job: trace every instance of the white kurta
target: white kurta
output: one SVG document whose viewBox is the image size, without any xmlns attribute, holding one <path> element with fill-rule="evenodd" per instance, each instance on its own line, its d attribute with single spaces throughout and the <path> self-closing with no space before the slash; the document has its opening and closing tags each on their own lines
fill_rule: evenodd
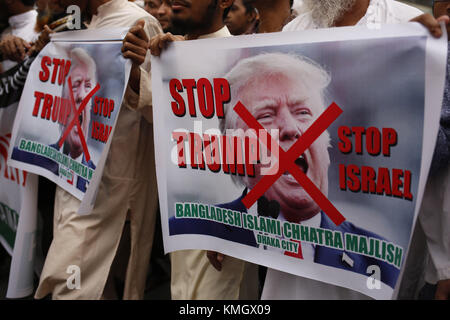
<svg viewBox="0 0 450 320">
<path fill-rule="evenodd" d="M 106 163 L 94 209 L 89 215 L 83 216 L 76 214 L 81 202 L 58 186 L 56 192 L 54 218 L 54 238 L 48 253 L 35 298 L 41 298 L 52 292 L 53 299 L 100 299 L 102 295 L 109 272 L 118 247 L 127 216 L 130 220 L 131 238 L 131 250 L 127 268 L 124 299 L 138 299 L 143 298 L 158 204 L 154 156 L 152 117 L 152 101 L 150 83 L 150 62 L 148 53 L 146 61 L 141 67 L 140 94 L 139 96 L 128 87 L 124 99 Z M 145 20 L 145 30 L 149 38 L 162 32 L 156 19 L 134 4 L 125 0 L 112 0 L 99 7 L 88 28 L 93 29 L 131 27 L 139 20 Z M 71 275 L 65 272 L 70 265 L 78 266 L 81 271 L 81 290 L 71 290 L 66 287 L 66 279 Z"/>
<path fill-rule="evenodd" d="M 35 31 L 35 27 L 37 19 L 37 10 L 31 10 L 24 13 L 12 16 L 8 19 L 9 27 L 2 32 L 1 36 L 2 40 L 5 35 L 13 35 L 22 39 L 28 42 L 32 42 L 36 40 L 39 34 Z M 1 62 L 4 71 L 8 70 L 18 64 L 17 62 L 9 60 L 5 60 Z"/>
<path fill-rule="evenodd" d="M 368 299 L 368 297 L 358 292 L 341 287 L 310 279 L 301 277 L 271 269 L 268 269 L 262 296 L 262 299 L 327 299 Z M 366 14 L 356 25 L 383 24 L 390 24 L 406 22 L 422 14 L 421 11 L 413 7 L 391 0 L 371 0 Z M 284 27 L 283 31 L 294 31 L 318 28 L 312 17 L 311 12 L 300 14 L 300 15 Z"/>
</svg>

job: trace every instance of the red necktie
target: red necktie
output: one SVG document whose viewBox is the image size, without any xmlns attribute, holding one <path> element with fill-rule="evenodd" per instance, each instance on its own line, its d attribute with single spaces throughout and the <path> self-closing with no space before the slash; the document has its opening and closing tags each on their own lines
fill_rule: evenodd
<svg viewBox="0 0 450 320">
<path fill-rule="evenodd" d="M 302 251 L 301 246 L 301 242 L 296 240 L 290 240 L 298 243 L 298 252 L 296 253 L 291 252 L 287 251 L 284 252 L 284 255 L 300 259 L 303 259 Z"/>
</svg>

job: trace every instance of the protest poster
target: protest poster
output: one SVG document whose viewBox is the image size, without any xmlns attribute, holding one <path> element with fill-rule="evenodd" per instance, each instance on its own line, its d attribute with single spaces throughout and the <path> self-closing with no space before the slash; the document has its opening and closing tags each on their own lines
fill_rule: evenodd
<svg viewBox="0 0 450 320">
<path fill-rule="evenodd" d="M 0 199 L 0 243 L 12 257 L 9 275 L 8 288 L 6 298 L 22 298 L 32 294 L 34 287 L 34 276 L 36 253 L 37 219 L 37 176 L 22 170 L 7 166 L 8 148 L 9 150 L 12 128 L 27 72 L 34 59 L 30 58 L 0 75 Z"/>
<path fill-rule="evenodd" d="M 80 200 L 84 198 L 85 194 L 89 194 L 91 199 L 95 197 L 99 179 L 91 183 L 95 176 L 101 176 L 108 151 L 110 139 L 119 113 L 127 83 L 131 64 L 124 59 L 121 52 L 122 42 L 127 30 L 121 28 L 95 31 L 89 30 L 63 32 L 53 35 L 50 43 L 39 53 L 30 69 L 19 105 L 16 119 L 14 125 L 8 161 L 9 165 L 46 177 Z"/>
<path fill-rule="evenodd" d="M 436 139 L 446 70 L 447 38 L 434 39 L 417 23 L 371 27 L 350 27 L 179 42 L 172 43 L 159 59 L 152 57 L 152 82 L 157 176 L 165 252 L 187 249 L 211 250 L 289 273 L 348 288 L 378 299 L 392 299 L 403 266 L 419 209 Z M 375 286 L 368 285 L 370 279 L 375 280 Z"/>
</svg>

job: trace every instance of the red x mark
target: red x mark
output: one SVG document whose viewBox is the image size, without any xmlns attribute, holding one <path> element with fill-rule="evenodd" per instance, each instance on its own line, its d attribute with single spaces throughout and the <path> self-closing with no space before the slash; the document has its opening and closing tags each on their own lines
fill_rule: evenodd
<svg viewBox="0 0 450 320">
<path fill-rule="evenodd" d="M 90 160 L 90 156 L 84 135 L 83 131 L 79 122 L 79 116 L 95 93 L 100 89 L 100 85 L 98 83 L 95 88 L 89 92 L 89 93 L 82 101 L 78 110 L 76 109 L 76 105 L 75 100 L 73 94 L 73 89 L 71 79 L 69 76 L 68 80 L 69 90 L 72 108 L 75 115 L 68 127 L 66 129 L 58 144 L 60 149 L 70 132 L 73 126 L 76 124 L 78 128 L 78 133 L 80 137 L 80 141 L 81 141 L 85 158 L 87 162 Z"/>
<path fill-rule="evenodd" d="M 241 200 L 247 209 L 251 207 L 280 177 L 284 172 L 289 171 L 291 174 L 331 220 L 337 225 L 339 225 L 346 220 L 342 215 L 306 175 L 294 162 L 337 118 L 343 112 L 336 103 L 332 103 L 327 109 L 308 129 L 295 143 L 286 153 L 273 138 L 267 133 L 271 143 L 266 145 L 273 153 L 272 148 L 278 147 L 279 151 L 279 168 L 277 173 L 273 175 L 265 175 L 247 195 Z M 259 132 L 259 130 L 265 130 L 261 124 L 254 118 L 241 102 L 238 102 L 234 108 L 235 112 L 240 116 L 249 127 Z"/>
</svg>

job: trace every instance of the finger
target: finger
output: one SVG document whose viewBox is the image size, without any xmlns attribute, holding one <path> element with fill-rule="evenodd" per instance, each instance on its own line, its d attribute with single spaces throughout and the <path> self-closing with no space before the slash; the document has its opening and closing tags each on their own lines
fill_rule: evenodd
<svg viewBox="0 0 450 320">
<path fill-rule="evenodd" d="M 138 28 L 134 34 L 139 38 L 147 42 L 149 41 L 149 39 L 146 32 L 145 33 L 144 27 L 140 27 L 139 30 Z"/>
<path fill-rule="evenodd" d="M 135 35 L 133 33 L 129 32 L 124 39 L 123 42 L 129 42 L 137 46 L 144 47 L 142 48 L 147 48 L 148 46 L 148 41 L 143 40 L 139 38 Z"/>
<path fill-rule="evenodd" d="M 31 43 L 28 42 L 22 39 L 20 39 L 22 44 L 26 49 L 30 49 L 31 47 Z"/>
<path fill-rule="evenodd" d="M 21 57 L 22 57 L 22 51 L 24 52 L 23 46 L 21 44 L 19 39 L 15 38 L 11 40 L 11 42 L 13 46 L 13 52 L 11 52 L 12 58 L 13 61 L 19 62 Z"/>
<path fill-rule="evenodd" d="M 143 27 L 137 26 L 133 26 L 133 27 L 129 29 L 128 33 L 134 35 L 142 40 L 148 40 L 147 34 L 145 32 L 142 28 Z"/>
<path fill-rule="evenodd" d="M 24 60 L 26 56 L 26 52 L 31 48 L 31 44 L 24 40 L 20 38 L 16 38 L 15 42 L 16 44 L 17 52 L 18 62 L 20 62 Z"/>
<path fill-rule="evenodd" d="M 33 45 L 32 46 L 27 52 L 27 55 L 30 57 L 31 56 L 35 53 L 37 52 L 37 43 Z"/>
<path fill-rule="evenodd" d="M 135 53 L 130 51 L 127 51 L 123 53 L 124 58 L 129 59 L 135 64 L 140 65 L 145 62 L 145 56 L 143 57 Z"/>
<path fill-rule="evenodd" d="M 54 31 L 53 31 L 46 25 L 45 27 L 44 25 L 44 29 L 41 33 L 38 39 L 42 44 L 45 44 L 49 42 L 50 40 L 50 34 L 54 33 Z"/>
<path fill-rule="evenodd" d="M 50 41 L 50 34 L 54 33 L 54 31 L 50 29 L 46 24 L 44 27 L 44 29 L 41 33 L 35 46 L 37 52 L 43 49 Z"/>
<path fill-rule="evenodd" d="M 222 266 L 220 262 L 217 260 L 217 256 L 216 256 L 212 258 L 213 259 L 209 261 L 212 261 L 212 264 L 214 268 L 218 271 L 221 271 L 222 270 Z"/>
<path fill-rule="evenodd" d="M 10 49 L 11 43 L 8 39 L 5 39 L 1 42 L 3 43 L 4 53 L 5 56 L 8 57 L 10 56 L 11 48 Z"/>
<path fill-rule="evenodd" d="M 25 55 L 25 49 L 24 42 L 22 39 L 16 38 L 15 37 L 14 41 L 16 49 L 16 52 L 15 56 L 17 60 L 21 61 L 24 59 Z"/>
<path fill-rule="evenodd" d="M 213 251 L 207 251 L 207 256 L 210 262 L 216 270 L 221 271 L 222 267 L 221 261 L 220 263 L 217 258 L 218 253 Z"/>
<path fill-rule="evenodd" d="M 15 47 L 14 41 L 11 40 L 13 39 L 8 39 L 6 43 L 7 55 L 8 58 L 14 59 Z"/>
<path fill-rule="evenodd" d="M 158 46 L 154 46 L 150 48 L 150 53 L 154 56 L 159 57 L 161 53 L 161 52 Z"/>
<path fill-rule="evenodd" d="M 171 41 L 166 37 L 163 37 L 158 43 L 158 47 L 161 51 L 167 47 L 167 43 Z"/>
<path fill-rule="evenodd" d="M 420 23 L 428 29 L 432 36 L 438 38 L 443 35 L 439 24 L 435 18 L 432 15 L 428 14 L 424 14 L 422 15 L 417 17 L 412 20 L 411 21 Z"/>
<path fill-rule="evenodd" d="M 161 40 L 158 45 L 160 46 L 158 47 L 162 50 L 166 48 L 167 48 L 168 43 L 170 43 L 174 41 L 174 36 L 170 33 L 166 33 L 161 39 Z"/>
<path fill-rule="evenodd" d="M 149 41 L 149 39 L 146 32 L 145 31 L 145 21 L 143 20 L 139 20 L 136 24 L 136 25 L 132 27 L 129 31 L 129 32 L 134 34 L 135 35 L 139 38 L 147 42 Z"/>
<path fill-rule="evenodd" d="M 446 15 L 442 16 L 441 15 L 438 19 L 437 17 L 437 22 L 439 23 L 444 22 L 445 25 L 448 25 L 450 22 L 450 17 Z"/>
<path fill-rule="evenodd" d="M 139 27 L 143 29 L 145 26 L 145 20 L 140 19 L 142 20 L 138 20 L 135 25 L 137 27 Z"/>
<path fill-rule="evenodd" d="M 50 34 L 54 33 L 54 31 L 49 28 L 47 24 L 46 26 L 45 24 L 44 29 L 45 34 L 49 35 Z"/>
<path fill-rule="evenodd" d="M 158 47 L 153 41 L 153 43 L 151 42 L 149 46 L 150 53 L 154 56 L 159 56 L 160 54 L 160 52 Z"/>
<path fill-rule="evenodd" d="M 162 41 L 163 36 L 161 35 L 159 35 L 155 37 L 150 41 L 150 43 L 149 47 L 152 55 L 156 56 L 160 56 L 161 52 L 159 45 L 160 41 Z"/>
<path fill-rule="evenodd" d="M 137 46 L 129 42 L 125 42 L 121 48 L 122 52 L 130 51 L 135 53 L 139 55 L 146 56 L 147 50 L 146 48 L 143 48 L 139 46 Z"/>
<path fill-rule="evenodd" d="M 169 32 L 169 33 L 158 35 L 152 38 L 150 42 L 150 47 L 149 45 L 152 54 L 156 56 L 159 56 L 163 50 L 167 47 L 168 44 L 174 41 L 180 40 L 180 39 L 173 35 Z"/>
</svg>

